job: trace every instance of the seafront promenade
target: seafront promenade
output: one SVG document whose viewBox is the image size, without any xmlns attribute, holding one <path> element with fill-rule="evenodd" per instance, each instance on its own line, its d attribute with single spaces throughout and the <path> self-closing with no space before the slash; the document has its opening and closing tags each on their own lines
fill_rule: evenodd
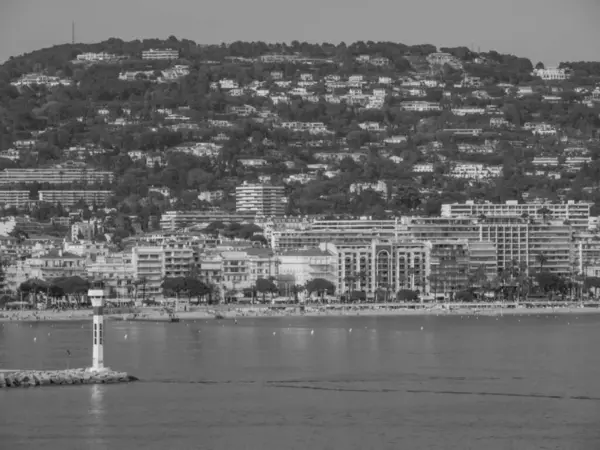
<svg viewBox="0 0 600 450">
<path fill-rule="evenodd" d="M 435 315 L 503 315 L 574 314 L 600 314 L 600 304 L 596 302 L 579 303 L 571 302 L 525 302 L 521 303 L 456 303 L 434 304 L 398 303 L 340 304 L 323 304 L 299 305 L 295 304 L 275 305 L 229 305 L 195 306 L 183 308 L 175 314 L 181 320 L 198 320 L 219 318 L 226 319 L 241 319 L 247 317 L 283 317 L 306 316 L 310 317 L 329 316 L 412 316 Z M 91 308 L 61 311 L 0 311 L 0 322 L 20 321 L 25 322 L 50 321 L 82 321 L 91 319 L 93 314 Z M 169 316 L 163 309 L 154 307 L 120 308 L 112 311 L 108 309 L 105 316 L 108 320 L 147 321 L 170 321 Z"/>
</svg>

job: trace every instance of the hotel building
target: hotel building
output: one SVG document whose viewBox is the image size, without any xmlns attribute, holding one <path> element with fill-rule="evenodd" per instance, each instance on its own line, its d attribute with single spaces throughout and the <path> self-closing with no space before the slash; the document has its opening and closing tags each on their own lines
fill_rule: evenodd
<svg viewBox="0 0 600 450">
<path fill-rule="evenodd" d="M 245 182 L 241 185 L 236 187 L 236 212 L 248 213 L 249 212 L 254 212 L 258 215 L 267 216 L 281 216 L 285 214 L 285 188 L 282 186 L 275 186 L 264 184 L 253 184 Z"/>
<path fill-rule="evenodd" d="M 392 292 L 396 292 L 401 289 L 428 291 L 429 262 L 431 246 L 423 242 L 385 241 L 373 240 L 367 244 L 348 245 L 322 244 L 320 249 L 329 251 L 336 258 L 337 274 L 335 282 L 336 292 L 341 293 L 352 291 L 363 291 L 368 295 L 374 295 L 378 289 Z"/>
<path fill-rule="evenodd" d="M 311 280 L 320 278 L 329 281 L 335 285 L 337 280 L 337 260 L 332 253 L 319 249 L 306 249 L 287 252 L 278 255 L 278 287 L 288 289 L 298 285 L 303 286 Z"/>
</svg>

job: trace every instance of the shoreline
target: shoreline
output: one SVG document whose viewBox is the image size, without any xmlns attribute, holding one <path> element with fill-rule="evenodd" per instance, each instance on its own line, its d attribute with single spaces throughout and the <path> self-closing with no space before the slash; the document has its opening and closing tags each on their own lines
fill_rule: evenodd
<svg viewBox="0 0 600 450">
<path fill-rule="evenodd" d="M 175 314 L 180 321 L 195 320 L 222 319 L 227 320 L 251 318 L 304 317 L 376 317 L 389 316 L 393 317 L 414 316 L 525 316 L 533 315 L 600 314 L 600 308 L 575 305 L 561 306 L 539 306 L 531 307 L 519 306 L 503 307 L 496 305 L 487 305 L 483 307 L 466 304 L 456 304 L 448 308 L 443 305 L 421 306 L 409 308 L 403 305 L 354 305 L 350 306 L 332 305 L 308 305 L 303 312 L 295 304 L 285 308 L 274 308 L 267 306 L 205 306 L 194 308 L 190 311 L 180 311 Z M 0 311 L 0 323 L 9 322 L 62 322 L 91 321 L 93 313 L 89 310 L 71 310 L 67 311 Z M 151 308 L 138 308 L 135 313 L 109 313 L 104 315 L 107 320 L 135 322 L 170 322 L 168 315 L 159 309 Z"/>
</svg>

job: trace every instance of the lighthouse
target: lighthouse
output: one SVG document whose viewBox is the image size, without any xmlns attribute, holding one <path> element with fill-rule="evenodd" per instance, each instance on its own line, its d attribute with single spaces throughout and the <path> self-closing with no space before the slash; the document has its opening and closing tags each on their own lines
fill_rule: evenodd
<svg viewBox="0 0 600 450">
<path fill-rule="evenodd" d="M 103 315 L 104 299 L 104 289 L 99 287 L 94 287 L 88 290 L 88 297 L 91 301 L 93 309 L 93 358 L 91 370 L 96 372 L 104 370 L 104 319 Z"/>
</svg>

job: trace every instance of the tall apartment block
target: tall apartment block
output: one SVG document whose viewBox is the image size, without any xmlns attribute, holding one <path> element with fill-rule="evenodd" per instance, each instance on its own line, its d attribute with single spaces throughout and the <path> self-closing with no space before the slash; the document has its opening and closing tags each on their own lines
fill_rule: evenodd
<svg viewBox="0 0 600 450">
<path fill-rule="evenodd" d="M 245 182 L 241 185 L 236 187 L 236 212 L 241 213 L 254 212 L 258 215 L 267 216 L 282 216 L 285 212 L 285 191 L 283 186 L 276 186 L 264 184 L 252 184 Z"/>
</svg>

